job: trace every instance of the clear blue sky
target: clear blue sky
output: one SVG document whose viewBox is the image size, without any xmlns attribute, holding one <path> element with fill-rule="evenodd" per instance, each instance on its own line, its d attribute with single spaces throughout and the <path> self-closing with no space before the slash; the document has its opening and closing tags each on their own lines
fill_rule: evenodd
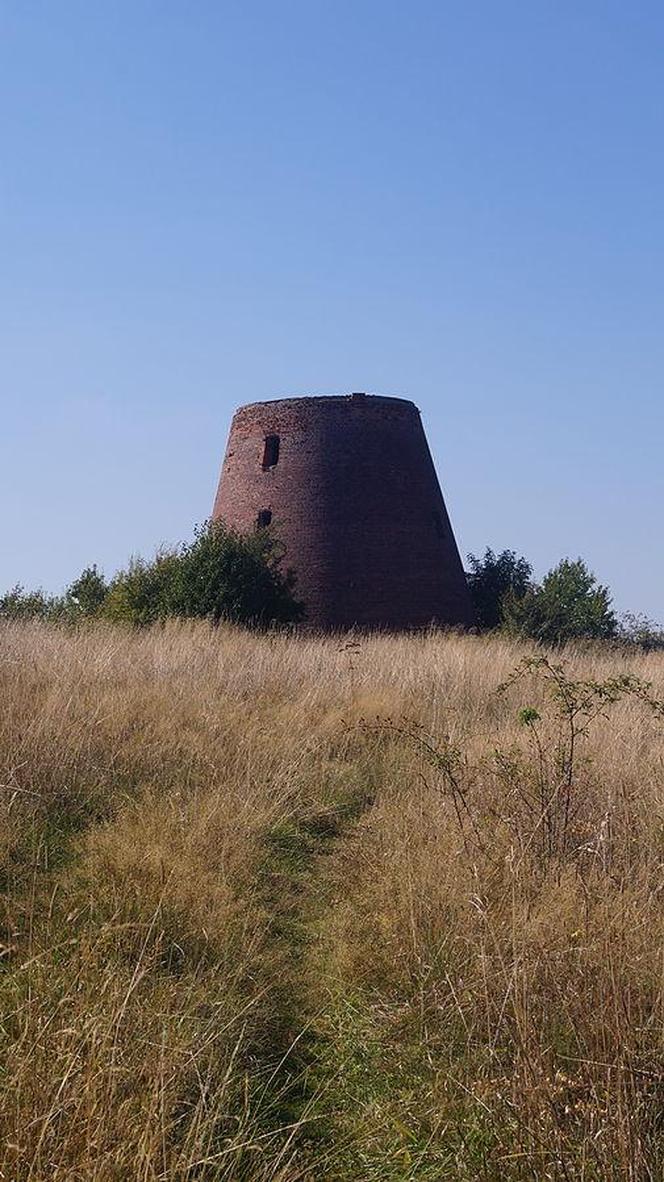
<svg viewBox="0 0 664 1182">
<path fill-rule="evenodd" d="M 289 394 L 363 390 L 409 396 L 421 407 L 461 551 L 511 547 L 528 556 L 540 575 L 563 556 L 583 556 L 614 592 L 617 605 L 664 618 L 664 430 L 664 7 L 658 2 L 615 0 L 231 0 L 0 0 L 0 491 L 2 498 L 0 590 L 17 581 L 57 591 L 90 561 L 111 572 L 130 556 L 185 537 L 210 512 L 232 408 L 243 402 Z"/>
</svg>

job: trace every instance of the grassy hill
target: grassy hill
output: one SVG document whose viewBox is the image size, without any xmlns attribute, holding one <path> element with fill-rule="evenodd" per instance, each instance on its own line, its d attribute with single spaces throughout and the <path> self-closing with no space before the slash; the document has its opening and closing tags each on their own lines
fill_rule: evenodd
<svg viewBox="0 0 664 1182">
<path fill-rule="evenodd" d="M 202 1180 L 389 1182 L 393 1180 L 660 1179 L 664 1174 L 664 991 L 662 879 L 664 800 L 664 657 L 595 650 L 567 652 L 553 664 L 522 664 L 533 652 L 507 640 L 452 636 L 305 639 L 184 625 L 137 633 L 101 627 L 76 633 L 29 624 L 0 630 L 0 829 L 4 906 L 1 965 L 0 1176 L 20 1182 Z"/>
</svg>

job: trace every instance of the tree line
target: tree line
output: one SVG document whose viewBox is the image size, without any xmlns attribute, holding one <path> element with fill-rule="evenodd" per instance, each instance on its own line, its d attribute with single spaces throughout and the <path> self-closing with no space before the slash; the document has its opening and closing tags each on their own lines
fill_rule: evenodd
<svg viewBox="0 0 664 1182">
<path fill-rule="evenodd" d="M 295 597 L 295 578 L 292 571 L 282 569 L 282 550 L 271 531 L 261 530 L 245 535 L 230 529 L 220 522 L 206 522 L 195 528 L 193 540 L 158 552 L 152 560 L 134 558 L 108 582 L 95 565 L 87 567 L 61 596 L 48 596 L 41 591 L 28 592 L 20 584 L 0 598 L 0 619 L 44 619 L 52 622 L 71 623 L 84 619 L 101 619 L 144 627 L 169 618 L 206 618 L 214 624 L 224 620 L 249 626 L 263 627 L 267 625 L 296 623 L 303 616 L 303 606 Z"/>
<path fill-rule="evenodd" d="M 0 619 L 40 619 L 69 624 L 86 619 L 103 619 L 142 627 L 170 618 L 205 618 L 215 624 L 223 620 L 254 627 L 297 624 L 304 616 L 304 607 L 297 598 L 294 572 L 283 568 L 283 550 L 271 527 L 246 535 L 226 527 L 222 522 L 206 522 L 195 528 L 193 540 L 158 552 L 152 560 L 136 558 L 108 581 L 95 565 L 86 568 L 62 595 L 54 596 L 16 586 L 0 598 Z M 539 583 L 534 580 L 531 563 L 511 550 L 496 553 L 488 547 L 481 558 L 469 554 L 467 579 L 479 631 L 497 630 L 531 639 L 548 646 L 582 639 L 626 642 L 647 649 L 664 649 L 664 629 L 641 615 L 615 616 L 610 590 L 601 584 L 581 559 L 560 561 Z"/>
<path fill-rule="evenodd" d="M 632 644 L 644 649 L 664 649 L 664 629 L 643 615 L 627 613 L 618 618 L 612 607 L 612 597 L 608 588 L 600 584 L 582 559 L 563 559 L 545 575 L 540 583 L 534 581 L 531 563 L 510 549 L 497 554 L 489 547 L 481 558 L 469 554 L 467 578 L 478 626 L 483 631 L 500 630 L 509 634 L 527 637 L 546 645 L 556 645 L 575 640 L 612 640 Z"/>
</svg>

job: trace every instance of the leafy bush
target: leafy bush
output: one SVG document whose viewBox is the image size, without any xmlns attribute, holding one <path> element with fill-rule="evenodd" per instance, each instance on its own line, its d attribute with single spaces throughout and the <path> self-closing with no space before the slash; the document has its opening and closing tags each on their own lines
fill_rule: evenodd
<svg viewBox="0 0 664 1182">
<path fill-rule="evenodd" d="M 33 591 L 26 591 L 20 583 L 0 598 L 0 619 L 11 620 L 44 619 L 53 622 L 72 622 L 80 618 L 98 615 L 106 597 L 108 587 L 103 577 L 94 565 L 84 570 L 62 596 L 49 596 L 40 589 Z"/>
<path fill-rule="evenodd" d="M 294 597 L 294 572 L 281 570 L 282 552 L 271 530 L 263 529 L 252 535 L 243 535 L 227 528 L 221 523 L 205 523 L 195 528 L 193 541 L 168 551 L 159 551 L 152 561 L 135 558 L 108 583 L 94 565 L 85 569 L 61 597 L 49 597 L 41 591 L 27 592 L 19 584 L 0 599 L 0 617 L 9 620 L 39 619 L 68 623 L 96 617 L 142 626 L 173 616 L 184 618 L 205 618 L 215 623 L 225 620 L 253 626 L 297 622 L 303 616 L 303 607 Z"/>
<path fill-rule="evenodd" d="M 270 529 L 262 529 L 251 535 L 243 535 L 228 529 L 220 522 L 196 527 L 194 540 L 181 548 L 172 572 L 170 605 L 172 614 L 184 617 L 206 617 L 216 623 L 223 619 L 241 623 L 267 624 L 295 622 L 301 618 L 304 607 L 293 598 L 295 576 L 291 570 L 281 571 L 283 551 Z"/>
<path fill-rule="evenodd" d="M 555 645 L 576 639 L 611 639 L 615 637 L 640 647 L 664 647 L 664 632 L 642 616 L 625 616 L 620 628 L 612 610 L 610 590 L 599 583 L 580 557 L 575 561 L 564 559 L 546 575 L 541 584 L 533 583 L 531 563 L 509 549 L 497 554 L 488 546 L 482 559 L 470 554 L 467 579 L 479 626 L 483 629 L 502 627 L 509 633 L 529 637 L 545 644 Z"/>
<path fill-rule="evenodd" d="M 471 569 L 466 575 L 478 625 L 485 630 L 498 627 L 502 622 L 505 599 L 509 596 L 517 600 L 522 598 L 531 587 L 532 567 L 528 561 L 511 550 L 505 550 L 496 555 L 491 548 L 487 547 L 481 559 L 469 553 L 468 560 Z"/>
<path fill-rule="evenodd" d="M 611 607 L 611 594 L 607 588 L 597 583 L 595 576 L 580 558 L 575 561 L 564 559 L 546 575 L 541 585 L 529 589 L 523 597 L 507 596 L 503 608 L 504 623 L 508 631 L 535 639 L 546 644 L 557 644 L 576 639 L 610 639 L 616 635 L 617 621 Z"/>
<path fill-rule="evenodd" d="M 175 613 L 171 609 L 171 591 L 174 569 L 178 561 L 177 552 L 160 551 L 151 562 L 138 558 L 132 559 L 126 570 L 121 570 L 112 580 L 101 608 L 101 614 L 110 620 L 142 626 L 148 625 Z"/>
<path fill-rule="evenodd" d="M 0 619 L 11 620 L 23 620 L 37 618 L 48 618 L 52 611 L 54 600 L 45 595 L 42 590 L 27 592 L 22 585 L 17 584 L 0 598 Z"/>
<path fill-rule="evenodd" d="M 258 625 L 295 622 L 302 617 L 303 607 L 293 598 L 294 576 L 290 571 L 282 573 L 280 567 L 282 554 L 274 537 L 269 530 L 261 530 L 252 535 L 243 535 L 217 522 L 196 526 L 194 540 L 174 550 L 160 552 L 152 562 L 136 559 L 112 580 L 102 609 L 104 616 L 110 619 L 144 625 L 172 616 L 183 618 L 206 618 L 215 623 L 226 620 L 238 623 Z"/>
<path fill-rule="evenodd" d="M 72 612 L 88 617 L 97 615 L 105 602 L 108 592 L 108 586 L 104 577 L 98 570 L 95 564 L 84 570 L 81 574 L 68 588 L 64 598 L 67 606 Z"/>
</svg>

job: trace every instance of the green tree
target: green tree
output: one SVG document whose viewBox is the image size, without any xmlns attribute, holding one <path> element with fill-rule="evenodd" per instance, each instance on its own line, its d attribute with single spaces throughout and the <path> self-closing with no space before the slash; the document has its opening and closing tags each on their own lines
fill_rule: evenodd
<svg viewBox="0 0 664 1182">
<path fill-rule="evenodd" d="M 107 618 L 143 626 L 171 616 L 186 618 L 206 618 L 215 623 L 225 620 L 255 626 L 298 621 L 303 613 L 302 605 L 293 598 L 294 577 L 291 571 L 281 571 L 281 549 L 269 529 L 246 535 L 227 529 L 221 522 L 206 523 L 195 528 L 193 541 L 182 545 L 175 550 L 161 552 L 151 563 L 137 558 L 111 581 L 102 609 Z"/>
<path fill-rule="evenodd" d="M 51 614 L 56 601 L 41 590 L 29 592 L 21 585 L 17 584 L 0 598 L 0 619 L 10 620 L 45 619 Z"/>
<path fill-rule="evenodd" d="M 175 570 L 179 560 L 177 552 L 160 551 L 152 561 L 147 561 L 139 557 L 132 559 L 126 570 L 119 571 L 111 581 L 101 611 L 102 616 L 116 622 L 144 626 L 154 623 L 172 614 L 172 586 Z"/>
<path fill-rule="evenodd" d="M 496 555 L 491 548 L 487 547 L 483 557 L 479 558 L 472 554 L 468 555 L 470 570 L 466 575 L 478 625 L 485 630 L 498 627 L 503 619 L 504 603 L 509 596 L 511 602 L 520 600 L 531 587 L 532 567 L 524 557 L 518 557 L 513 550 L 504 550 Z"/>
<path fill-rule="evenodd" d="M 95 564 L 84 570 L 81 574 L 69 587 L 65 595 L 65 602 L 73 611 L 73 615 L 92 616 L 98 614 L 106 598 L 108 591 L 108 586 L 103 576 L 98 570 Z"/>
<path fill-rule="evenodd" d="M 615 636 L 617 629 L 616 617 L 611 609 L 611 595 L 608 589 L 598 583 L 595 576 L 580 558 L 575 561 L 564 559 L 546 575 L 541 585 L 530 588 L 522 598 L 508 596 L 504 604 L 504 620 L 507 630 L 531 637 L 545 644 L 559 644 L 570 640 L 583 638 L 606 639 Z"/>
<path fill-rule="evenodd" d="M 283 553 L 271 530 L 266 528 L 246 536 L 227 528 L 221 523 L 205 523 L 194 530 L 194 540 L 171 550 L 160 551 L 151 562 L 136 557 L 107 584 L 95 565 L 85 569 L 61 597 L 48 597 L 42 591 L 28 592 L 19 584 L 0 598 L 0 619 L 19 620 L 38 618 L 69 624 L 84 618 L 97 617 L 143 626 L 174 616 L 189 618 L 201 617 L 216 622 L 227 620 L 251 626 L 296 622 L 303 616 L 303 606 L 294 597 L 295 578 L 291 571 L 280 569 Z"/>
<path fill-rule="evenodd" d="M 294 598 L 294 572 L 281 570 L 283 551 L 270 529 L 262 529 L 247 536 L 229 529 L 222 522 L 208 523 L 196 528 L 193 542 L 181 547 L 170 587 L 170 609 L 173 614 L 185 617 L 205 617 L 216 623 L 225 620 L 261 626 L 272 623 L 296 622 L 302 617 L 303 607 Z"/>
</svg>

